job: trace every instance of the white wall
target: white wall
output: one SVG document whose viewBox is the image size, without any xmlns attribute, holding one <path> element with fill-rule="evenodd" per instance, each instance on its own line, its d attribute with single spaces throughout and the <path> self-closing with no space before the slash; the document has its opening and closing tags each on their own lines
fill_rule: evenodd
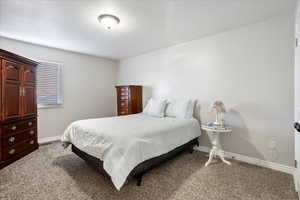
<svg viewBox="0 0 300 200">
<path fill-rule="evenodd" d="M 300 122 L 300 76 L 299 78 L 300 70 L 300 48 L 299 43 L 298 46 L 295 50 L 295 121 L 296 121 Z M 297 160 L 298 166 L 298 186 L 300 186 L 299 182 L 300 178 L 300 135 L 296 130 L 295 132 L 295 160 Z M 298 38 L 298 43 L 300 42 L 300 5 L 298 1 L 296 20 L 296 30 L 295 37 Z"/>
<path fill-rule="evenodd" d="M 0 38 L 0 48 L 10 51 L 23 56 L 37 60 L 45 60 L 63 62 L 62 75 L 63 106 L 58 108 L 38 109 L 38 132 L 39 139 L 54 136 L 61 135 L 68 124 L 75 120 L 107 116 L 111 116 L 115 114 L 115 91 L 114 87 L 116 79 L 117 63 L 111 60 L 75 53 L 49 48 L 39 46 L 8 39 Z"/>
<path fill-rule="evenodd" d="M 294 140 L 292 124 L 294 117 L 294 69 L 293 65 L 294 55 L 294 24 L 292 16 L 279 16 L 259 23 L 242 27 L 215 35 L 163 49 L 139 56 L 122 60 L 119 65 L 118 84 L 139 84 L 146 87 L 145 98 L 151 96 L 175 99 L 182 98 L 194 98 L 199 100 L 198 115 L 204 123 L 214 120 L 214 115 L 209 110 L 209 106 L 212 101 L 218 99 L 223 100 L 227 108 L 226 122 L 234 128 L 233 133 L 222 137 L 224 150 L 292 166 L 294 159 Z M 206 134 L 201 137 L 201 145 L 209 146 Z M 273 140 L 276 144 L 276 149 L 272 151 L 269 147 Z"/>
</svg>

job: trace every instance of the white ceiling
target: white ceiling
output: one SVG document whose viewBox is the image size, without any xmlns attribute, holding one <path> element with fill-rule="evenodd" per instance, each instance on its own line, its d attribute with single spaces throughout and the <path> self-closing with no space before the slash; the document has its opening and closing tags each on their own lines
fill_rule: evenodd
<svg viewBox="0 0 300 200">
<path fill-rule="evenodd" d="M 32 43 L 98 56 L 116 59 L 120 59 L 144 53 L 152 50 L 195 39 L 200 37 L 236 27 L 246 24 L 254 23 L 273 16 L 285 13 L 291 13 L 295 8 L 296 0 L 0 0 L 0 36 L 16 39 Z M 97 20 L 97 16 L 104 13 L 114 14 L 119 17 L 121 22 L 117 28 L 112 30 L 106 30 Z"/>
</svg>

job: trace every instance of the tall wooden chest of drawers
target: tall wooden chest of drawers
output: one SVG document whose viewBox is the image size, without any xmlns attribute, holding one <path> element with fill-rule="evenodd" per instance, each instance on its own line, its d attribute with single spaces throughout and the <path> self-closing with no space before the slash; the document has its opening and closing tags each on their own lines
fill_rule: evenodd
<svg viewBox="0 0 300 200">
<path fill-rule="evenodd" d="M 36 90 L 36 67 L 39 63 L 4 50 L 0 49 L 0 66 L 1 70 L 0 77 L 0 141 L 0 169 L 31 152 L 38 148 L 37 137 L 37 113 Z"/>
<path fill-rule="evenodd" d="M 125 115 L 134 114 L 142 112 L 143 108 L 143 97 L 142 99 L 143 91 L 142 92 L 143 87 L 142 86 L 132 85 L 125 85 L 121 86 L 116 86 L 117 92 L 117 105 L 118 115 Z"/>
</svg>

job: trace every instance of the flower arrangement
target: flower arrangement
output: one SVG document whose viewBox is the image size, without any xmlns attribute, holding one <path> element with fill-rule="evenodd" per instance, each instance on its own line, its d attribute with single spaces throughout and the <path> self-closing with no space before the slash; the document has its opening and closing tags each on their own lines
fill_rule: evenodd
<svg viewBox="0 0 300 200">
<path fill-rule="evenodd" d="M 226 112 L 225 106 L 223 102 L 219 100 L 215 101 L 214 101 L 211 106 L 211 110 L 215 111 L 216 113 L 216 122 L 215 120 L 214 125 L 217 125 L 224 126 L 224 124 L 223 120 L 221 116 L 223 113 L 227 113 Z"/>
</svg>

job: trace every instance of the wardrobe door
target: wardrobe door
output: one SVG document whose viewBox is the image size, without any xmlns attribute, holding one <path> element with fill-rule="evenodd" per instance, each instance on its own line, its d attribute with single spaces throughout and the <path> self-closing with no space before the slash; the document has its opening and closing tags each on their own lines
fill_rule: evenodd
<svg viewBox="0 0 300 200">
<path fill-rule="evenodd" d="M 22 95 L 23 97 L 22 102 L 23 112 L 22 112 L 25 117 L 27 116 L 36 115 L 36 71 L 35 67 L 31 66 L 25 65 L 23 71 L 23 79 L 22 84 L 23 82 L 23 88 Z"/>
<path fill-rule="evenodd" d="M 3 84 L 2 79 L 3 79 L 2 74 L 2 65 L 3 61 L 4 60 L 0 59 L 0 121 L 4 120 L 3 119 L 3 115 L 2 108 L 3 110 L 2 103 L 2 92 L 3 86 L 2 88 Z M 1 151 L 1 143 L 0 145 L 0 153 Z M 0 132 L 0 139 L 1 137 L 1 130 Z M 1 154 L 0 156 L 0 163 L 1 161 Z"/>
<path fill-rule="evenodd" d="M 5 60 L 2 60 L 3 78 L 2 92 L 3 96 L 2 95 L 3 107 L 3 120 L 7 120 L 14 119 L 21 117 L 21 74 L 22 68 L 20 64 L 13 62 Z"/>
</svg>

